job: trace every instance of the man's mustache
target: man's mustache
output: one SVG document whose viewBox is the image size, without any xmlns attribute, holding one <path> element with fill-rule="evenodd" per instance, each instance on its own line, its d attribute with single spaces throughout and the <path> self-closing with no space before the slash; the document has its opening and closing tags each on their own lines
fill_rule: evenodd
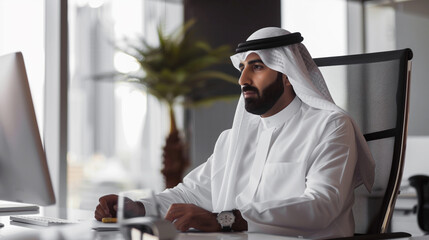
<svg viewBox="0 0 429 240">
<path fill-rule="evenodd" d="M 257 88 L 249 85 L 245 85 L 242 87 L 242 91 L 243 93 L 247 91 L 253 91 L 259 94 L 259 92 Z"/>
</svg>

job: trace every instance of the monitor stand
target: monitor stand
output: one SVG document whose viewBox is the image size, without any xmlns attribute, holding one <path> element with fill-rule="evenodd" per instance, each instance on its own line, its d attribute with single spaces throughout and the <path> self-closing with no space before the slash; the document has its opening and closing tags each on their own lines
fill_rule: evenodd
<svg viewBox="0 0 429 240">
<path fill-rule="evenodd" d="M 16 202 L 4 201 L 0 201 L 0 215 L 23 214 L 23 213 L 28 214 L 39 213 L 39 205 L 20 203 Z"/>
</svg>

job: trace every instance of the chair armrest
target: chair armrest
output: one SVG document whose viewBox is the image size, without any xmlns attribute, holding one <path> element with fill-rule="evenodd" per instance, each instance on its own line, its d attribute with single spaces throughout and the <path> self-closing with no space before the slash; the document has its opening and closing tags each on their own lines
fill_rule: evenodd
<svg viewBox="0 0 429 240">
<path fill-rule="evenodd" d="M 388 233 L 372 234 L 356 234 L 353 236 L 349 237 L 335 238 L 329 240 L 370 240 L 389 239 L 403 238 L 407 238 L 411 237 L 411 234 L 404 232 L 396 232 L 392 233 Z"/>
<path fill-rule="evenodd" d="M 429 182 L 429 176 L 423 175 L 415 175 L 408 178 L 410 185 L 416 188 L 421 187 Z"/>
</svg>

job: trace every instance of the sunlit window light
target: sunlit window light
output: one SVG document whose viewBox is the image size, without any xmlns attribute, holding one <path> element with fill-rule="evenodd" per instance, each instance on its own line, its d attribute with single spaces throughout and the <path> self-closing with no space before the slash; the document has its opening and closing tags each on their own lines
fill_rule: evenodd
<svg viewBox="0 0 429 240">
<path fill-rule="evenodd" d="M 134 58 L 122 52 L 116 52 L 114 56 L 114 69 L 122 73 L 127 73 L 136 71 L 139 69 L 139 65 Z"/>
<path fill-rule="evenodd" d="M 87 5 L 88 5 L 88 0 L 74 0 L 76 6 L 79 7 L 83 7 Z"/>
<path fill-rule="evenodd" d="M 91 8 L 98 8 L 102 6 L 104 4 L 104 0 L 89 0 L 88 3 Z"/>
<path fill-rule="evenodd" d="M 146 93 L 135 87 L 130 84 L 123 83 L 119 83 L 115 89 L 115 94 L 116 98 L 120 101 L 119 108 L 125 140 L 128 146 L 135 147 L 139 141 L 144 124 L 144 119 L 146 112 L 146 104 L 147 99 Z"/>
<path fill-rule="evenodd" d="M 116 40 L 120 41 L 124 39 L 124 37 L 130 38 L 134 38 L 142 34 L 143 30 L 143 22 L 144 16 L 143 5 L 143 1 L 137 0 L 122 0 L 118 1 L 111 1 L 112 6 L 111 10 L 112 18 L 114 21 L 114 31 Z"/>
<path fill-rule="evenodd" d="M 115 88 L 115 96 L 118 102 L 118 111 L 121 124 L 123 131 L 125 142 L 129 147 L 134 148 L 139 142 L 143 129 L 144 123 L 144 119 L 146 112 L 146 94 L 141 89 L 137 89 L 133 84 L 118 84 Z M 137 0 L 113 0 L 111 3 L 111 13 L 114 24 L 113 27 L 115 39 L 118 45 L 126 38 L 131 39 L 135 39 L 143 34 L 143 29 L 144 20 L 143 1 Z M 133 57 L 119 51 L 114 54 L 114 62 L 113 62 L 115 70 L 122 73 L 130 73 L 139 70 L 140 66 Z"/>
</svg>

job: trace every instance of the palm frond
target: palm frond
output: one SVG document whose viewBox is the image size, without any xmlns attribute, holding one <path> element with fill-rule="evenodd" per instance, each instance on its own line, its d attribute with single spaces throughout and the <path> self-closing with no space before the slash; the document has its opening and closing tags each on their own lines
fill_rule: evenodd
<svg viewBox="0 0 429 240">
<path fill-rule="evenodd" d="M 126 47 L 118 48 L 123 52 L 134 58 L 139 64 L 141 68 L 142 76 L 138 77 L 129 75 L 126 78 L 130 81 L 137 81 L 146 87 L 149 93 L 161 100 L 170 103 L 174 103 L 180 97 L 185 97 L 196 88 L 200 88 L 205 86 L 207 81 L 211 79 L 216 79 L 233 83 L 237 83 L 237 79 L 230 75 L 220 71 L 208 70 L 211 66 L 229 61 L 229 57 L 232 53 L 228 45 L 213 48 L 206 42 L 199 40 L 193 38 L 190 30 L 195 23 L 195 20 L 190 20 L 178 28 L 169 35 L 166 34 L 160 25 L 157 29 L 158 46 L 151 46 L 145 38 L 139 38 L 137 43 L 129 41 L 124 42 Z M 186 105 L 193 105 L 191 102 Z"/>
</svg>

